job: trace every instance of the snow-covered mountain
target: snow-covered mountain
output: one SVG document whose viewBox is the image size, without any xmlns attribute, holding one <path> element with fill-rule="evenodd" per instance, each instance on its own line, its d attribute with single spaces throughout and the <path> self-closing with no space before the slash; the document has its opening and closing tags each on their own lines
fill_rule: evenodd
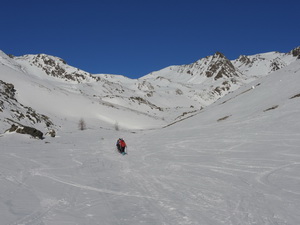
<svg viewBox="0 0 300 225">
<path fill-rule="evenodd" d="M 269 74 L 290 64 L 295 61 L 296 57 L 297 58 L 299 59 L 299 55 L 300 47 L 294 49 L 288 53 L 270 52 L 268 53 L 258 54 L 250 56 L 241 55 L 238 59 L 232 61 L 233 65 L 240 71 L 249 77 L 253 76 L 254 77 L 258 77 L 263 76 Z"/>
<path fill-rule="evenodd" d="M 230 61 L 221 53 L 218 52 L 215 54 L 199 60 L 192 64 L 179 66 L 171 66 L 148 75 L 140 79 L 147 81 L 153 85 L 159 86 L 163 85 L 167 90 L 174 89 L 173 84 L 177 86 L 176 90 L 183 95 L 188 97 L 188 98 L 200 103 L 200 106 L 205 106 L 210 104 L 222 96 L 239 87 L 243 84 L 245 79 L 242 73 L 236 69 Z"/>
<path fill-rule="evenodd" d="M 300 87 L 300 65 L 299 54 L 290 53 L 281 55 L 286 66 L 271 73 L 271 58 L 278 53 L 267 53 L 259 57 L 262 62 L 248 68 L 248 74 L 243 71 L 247 65 L 241 66 L 241 62 L 229 61 L 219 53 L 189 66 L 202 69 L 201 63 L 211 68 L 210 73 L 185 70 L 188 66 L 175 66 L 159 71 L 137 80 L 131 80 L 123 76 L 95 75 L 98 79 L 68 81 L 63 77 L 27 73 L 30 69 L 2 53 L 0 60 L 0 88 L 1 96 L 0 103 L 1 129 L 9 126 L 8 119 L 30 124 L 42 115 L 46 115 L 53 123 L 52 128 L 58 130 L 56 139 L 48 136 L 42 141 L 13 133 L 0 134 L 0 220 L 3 225 L 62 225 L 66 224 L 95 225 L 132 225 L 149 224 L 180 225 L 251 225 L 255 224 L 270 225 L 292 225 L 300 223 Z M 174 120 L 190 103 L 184 101 L 194 101 L 201 106 L 206 102 L 206 106 L 201 110 L 194 108 L 194 112 Z M 226 95 L 217 92 L 214 100 L 213 90 L 219 81 L 225 82 L 234 79 Z M 115 141 L 122 136 L 128 144 L 126 157 L 115 152 Z M 79 117 L 85 118 L 88 129 L 83 132 L 77 128 Z M 21 113 L 25 115 L 28 106 L 35 110 L 27 115 L 32 119 L 20 117 Z M 195 93 L 200 93 L 202 82 L 207 91 L 202 91 L 198 98 L 191 100 Z M 120 129 L 111 129 L 117 117 L 120 122 Z M 253 73 L 259 66 L 263 68 L 260 73 Z M 145 130 L 132 130 L 138 125 Z M 201 98 L 207 95 L 211 92 L 211 98 Z M 234 67 L 234 74 L 227 73 Z M 45 121 L 38 124 L 46 127 Z M 160 116 L 166 117 L 163 121 Z"/>
<path fill-rule="evenodd" d="M 15 90 L 11 100 L 1 100 L 3 108 L 2 112 L 5 108 L 7 113 L 1 113 L 2 124 L 1 133 L 14 122 L 37 127 L 47 133 L 49 129 L 59 129 L 63 127 L 65 122 L 70 120 L 75 125 L 82 117 L 89 124 L 96 124 L 100 127 L 120 127 L 132 129 L 139 129 L 159 127 L 172 123 L 194 114 L 229 93 L 252 81 L 290 64 L 299 58 L 299 47 L 288 53 L 271 52 L 252 56 L 241 56 L 237 59 L 231 61 L 222 54 L 218 52 L 213 55 L 201 59 L 189 65 L 171 66 L 149 74 L 139 79 L 130 79 L 123 76 L 104 74 L 91 74 L 69 65 L 62 59 L 44 54 L 19 56 L 20 57 L 9 56 L 0 51 L 0 77 L 2 88 L 7 88 L 2 85 L 12 85 Z M 30 119 L 32 112 L 28 112 L 30 108 L 38 118 Z M 11 106 L 4 108 L 4 104 Z M 123 111 L 120 117 L 119 111 Z M 50 121 L 53 125 L 49 127 Z"/>
<path fill-rule="evenodd" d="M 16 123 L 20 123 L 24 125 L 31 126 L 31 125 L 38 126 L 42 124 L 50 129 L 51 129 L 54 124 L 51 121 L 47 116 L 39 114 L 33 109 L 31 107 L 25 106 L 18 102 L 16 98 L 15 99 L 15 94 L 16 90 L 14 89 L 14 85 L 7 83 L 4 82 L 0 80 L 0 111 L 3 115 L 2 114 L 3 121 L 1 122 L 5 122 L 11 124 Z"/>
<path fill-rule="evenodd" d="M 43 54 L 36 55 L 27 55 L 19 57 L 13 57 L 16 62 L 18 63 L 25 73 L 29 74 L 33 74 L 39 76 L 44 76 L 46 72 L 48 76 L 56 77 L 68 82 L 77 83 L 90 82 L 95 80 L 96 78 L 91 75 L 91 74 L 74 67 L 68 65 L 63 59 L 56 57 Z"/>
</svg>

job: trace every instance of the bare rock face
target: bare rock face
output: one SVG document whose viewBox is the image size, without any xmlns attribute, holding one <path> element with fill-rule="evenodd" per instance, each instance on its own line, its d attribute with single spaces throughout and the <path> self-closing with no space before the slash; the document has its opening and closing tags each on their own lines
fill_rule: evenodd
<svg viewBox="0 0 300 225">
<path fill-rule="evenodd" d="M 15 96 L 16 92 L 17 92 L 13 84 L 7 83 L 1 80 L 0 81 L 0 113 L 2 113 L 2 117 L 1 117 L 0 121 L 8 124 L 13 126 L 9 130 L 13 129 L 16 125 L 15 124 L 25 124 L 29 127 L 33 127 L 39 124 L 43 124 L 49 130 L 55 126 L 48 116 L 39 113 L 30 107 L 24 106 L 23 104 L 19 103 Z M 42 137 L 42 135 L 33 130 L 28 129 L 23 126 L 24 130 L 18 130 L 20 133 L 25 132 L 30 134 L 36 137 Z"/>
<path fill-rule="evenodd" d="M 222 53 L 218 52 L 217 51 L 214 55 L 203 58 L 191 64 L 182 66 L 179 66 L 177 72 L 181 73 L 185 73 L 190 75 L 193 76 L 206 76 L 207 78 L 211 78 L 215 80 L 217 80 L 221 78 L 228 79 L 226 78 L 238 77 L 241 75 L 237 69 L 236 71 L 236 69 L 229 59 L 226 58 Z"/>
<path fill-rule="evenodd" d="M 300 46 L 296 48 L 291 51 L 291 53 L 293 56 L 298 58 L 299 60 L 300 58 Z"/>
<path fill-rule="evenodd" d="M 54 138 L 56 135 L 56 134 L 55 130 L 51 130 L 47 132 L 46 135 L 49 135 Z"/>
<path fill-rule="evenodd" d="M 217 52 L 213 57 L 207 71 L 206 72 L 207 77 L 209 77 L 213 76 L 215 81 L 216 80 L 217 80 L 224 77 L 227 78 L 234 77 L 238 77 L 239 75 L 232 63 L 221 53 L 219 52 Z"/>
<path fill-rule="evenodd" d="M 39 139 L 43 139 L 43 133 L 40 131 L 34 128 L 26 126 L 21 125 L 17 125 L 13 124 L 10 129 L 5 132 L 14 132 L 22 134 L 26 134 L 30 135 L 35 138 Z"/>
<path fill-rule="evenodd" d="M 16 91 L 13 84 L 8 83 L 4 82 L 1 79 L 0 81 L 0 94 L 6 98 L 6 99 L 10 98 L 14 99 L 15 93 Z"/>
<path fill-rule="evenodd" d="M 41 69 L 48 75 L 54 77 L 62 79 L 68 81 L 72 81 L 78 83 L 84 82 L 90 80 L 99 81 L 99 78 L 93 76 L 89 73 L 74 67 L 68 65 L 63 59 L 56 57 L 48 55 L 43 54 L 40 54 L 36 55 L 28 55 L 22 56 L 17 58 L 17 60 L 25 60 L 31 63 L 30 64 L 30 65 Z"/>
</svg>

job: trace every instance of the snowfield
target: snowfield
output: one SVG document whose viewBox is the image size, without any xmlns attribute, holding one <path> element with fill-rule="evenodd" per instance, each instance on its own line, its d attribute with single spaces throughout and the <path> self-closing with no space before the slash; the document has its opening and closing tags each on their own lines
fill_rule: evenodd
<svg viewBox="0 0 300 225">
<path fill-rule="evenodd" d="M 229 94 L 190 117 L 163 128 L 158 126 L 152 129 L 126 129 L 121 126 L 119 130 L 107 126 L 101 127 L 101 123 L 91 116 L 86 121 L 87 129 L 82 131 L 77 128 L 77 120 L 63 120 L 57 137 L 53 138 L 48 136 L 43 140 L 32 139 L 28 136 L 14 133 L 5 133 L 0 135 L 0 224 L 7 225 L 161 225 L 292 225 L 300 224 L 300 61 L 298 60 L 284 68 L 248 84 Z M 116 152 L 115 144 L 119 137 L 124 138 L 128 146 L 128 154 L 123 156 Z M 151 121 L 144 117 L 146 128 Z M 119 111 L 119 117 L 123 116 L 123 111 Z"/>
</svg>

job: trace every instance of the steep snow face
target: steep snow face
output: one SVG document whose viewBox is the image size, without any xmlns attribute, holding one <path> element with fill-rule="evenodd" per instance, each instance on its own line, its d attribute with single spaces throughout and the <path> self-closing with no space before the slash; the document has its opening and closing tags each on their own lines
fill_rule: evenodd
<svg viewBox="0 0 300 225">
<path fill-rule="evenodd" d="M 14 85 L 4 82 L 0 80 L 0 112 L 2 115 L 0 118 L 1 123 L 4 129 L 8 129 L 10 124 L 20 124 L 28 126 L 34 126 L 40 129 L 41 126 L 43 130 L 48 130 L 52 129 L 54 124 L 51 121 L 47 116 L 39 114 L 35 110 L 30 107 L 25 106 L 19 103 L 15 97 L 16 90 L 14 89 Z"/>
<path fill-rule="evenodd" d="M 137 129 L 148 128 L 160 126 L 166 123 L 161 117 L 145 113 L 142 108 L 134 109 L 134 106 L 128 105 L 125 107 L 120 104 L 114 104 L 105 100 L 107 93 L 113 93 L 115 99 L 119 99 L 120 103 L 124 99 L 126 99 L 126 95 L 119 97 L 117 93 L 122 93 L 123 89 L 119 84 L 111 83 L 97 79 L 92 82 L 77 83 L 72 81 L 68 82 L 59 78 L 46 75 L 43 71 L 39 73 L 29 73 L 26 66 L 17 63 L 8 65 L 0 64 L 0 80 L 6 83 L 10 83 L 14 85 L 15 93 L 14 99 L 20 104 L 19 108 L 17 104 L 8 104 L 9 98 L 3 105 L 11 105 L 15 108 L 5 108 L 5 112 L 0 113 L 1 120 L 5 122 L 6 126 L 1 126 L 1 133 L 6 129 L 11 120 L 22 123 L 23 121 L 16 120 L 15 116 L 10 112 L 11 110 L 22 112 L 24 116 L 27 114 L 19 109 L 22 105 L 32 109 L 37 112 L 48 117 L 56 125 L 56 129 L 60 129 L 65 127 L 70 122 L 75 128 L 82 117 L 85 120 L 88 127 L 108 127 L 112 128 L 118 124 L 118 128 Z M 36 123 L 35 127 L 41 123 Z"/>
<path fill-rule="evenodd" d="M 5 54 L 4 52 L 0 50 L 0 63 L 1 67 L 8 67 L 13 70 L 20 72 L 25 72 L 22 69 L 21 65 L 17 63 L 14 59 L 14 56 L 10 56 Z"/>
</svg>

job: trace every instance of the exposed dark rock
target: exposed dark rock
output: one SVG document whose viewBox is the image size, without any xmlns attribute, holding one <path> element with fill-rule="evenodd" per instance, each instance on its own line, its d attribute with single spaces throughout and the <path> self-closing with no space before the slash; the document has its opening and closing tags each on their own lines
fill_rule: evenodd
<svg viewBox="0 0 300 225">
<path fill-rule="evenodd" d="M 96 81 L 100 81 L 99 77 L 95 77 L 91 75 L 91 74 L 84 71 L 79 70 L 79 69 L 75 70 L 75 68 L 69 67 L 65 61 L 63 59 L 56 57 L 43 54 L 37 54 L 39 55 L 29 56 L 25 56 L 23 57 L 27 57 L 28 60 L 30 60 L 32 66 L 35 66 L 42 69 L 47 75 L 59 78 L 66 80 L 69 80 L 74 81 L 79 83 L 87 79 L 92 79 Z M 70 68 L 70 70 L 67 69 Z"/>
<path fill-rule="evenodd" d="M 56 134 L 55 130 L 51 130 L 47 132 L 46 135 L 50 135 L 51 137 L 55 137 L 56 135 Z"/>
<path fill-rule="evenodd" d="M 50 66 L 55 67 L 56 64 L 54 60 L 50 58 L 45 58 L 43 59 L 45 64 Z"/>
<path fill-rule="evenodd" d="M 263 111 L 266 112 L 272 110 L 273 110 L 279 107 L 280 106 L 276 105 L 274 106 L 269 108 Z"/>
<path fill-rule="evenodd" d="M 214 56 L 214 57 L 227 58 L 224 56 L 225 55 L 220 52 L 216 52 Z"/>
<path fill-rule="evenodd" d="M 13 59 L 15 56 L 11 54 L 8 54 L 9 57 Z"/>
<path fill-rule="evenodd" d="M 217 92 L 219 96 L 220 94 L 221 96 L 222 90 L 220 87 L 216 87 L 214 90 L 214 92 Z"/>
<path fill-rule="evenodd" d="M 15 96 L 16 91 L 14 85 L 9 83 L 4 82 L 0 79 L 0 112 L 6 111 L 7 112 L 9 116 L 6 116 L 5 121 L 6 122 L 11 125 L 16 123 L 18 124 L 20 123 L 25 124 L 30 126 L 39 123 L 44 123 L 48 128 L 54 126 L 54 125 L 50 119 L 46 116 L 38 113 L 33 109 L 30 107 L 25 106 L 18 102 Z"/>
<path fill-rule="evenodd" d="M 159 109 L 157 110 L 162 111 L 164 110 L 160 107 L 159 107 L 152 103 L 147 100 L 144 99 L 140 97 L 131 97 L 128 99 L 134 102 L 138 102 L 139 106 L 141 104 L 149 105 L 148 106 L 153 109 Z"/>
<path fill-rule="evenodd" d="M 43 133 L 40 131 L 32 127 L 25 126 L 21 125 L 17 125 L 13 124 L 10 129 L 7 130 L 7 132 L 14 132 L 22 134 L 26 134 L 30 135 L 35 138 L 42 139 L 43 139 Z"/>
<path fill-rule="evenodd" d="M 212 62 L 209 66 L 206 72 L 206 76 L 209 77 L 210 77 L 214 76 L 214 80 L 217 80 L 223 77 L 227 77 L 227 78 L 231 77 L 238 76 L 238 75 L 234 66 L 233 65 L 222 53 L 218 52 L 213 56 L 213 59 L 217 59 L 217 60 Z"/>
<path fill-rule="evenodd" d="M 276 62 L 272 62 L 270 66 L 272 69 L 270 70 L 275 71 L 280 69 L 280 68 L 279 64 Z"/>
<path fill-rule="evenodd" d="M 295 98 L 300 97 L 300 93 L 298 94 L 297 94 L 290 98 L 291 99 Z"/>
<path fill-rule="evenodd" d="M 175 95 L 183 95 L 183 93 L 180 89 L 176 89 L 175 93 L 177 94 Z"/>
<path fill-rule="evenodd" d="M 217 120 L 219 122 L 227 119 L 232 116 L 230 115 L 228 116 L 226 116 L 221 118 Z"/>
<path fill-rule="evenodd" d="M 14 85 L 9 83 L 3 82 L 1 79 L 0 82 L 0 94 L 3 95 L 8 98 L 14 98 L 15 96 L 16 89 L 15 91 L 14 86 Z"/>
<path fill-rule="evenodd" d="M 298 58 L 299 60 L 300 56 L 300 46 L 296 48 L 291 51 L 291 52 L 293 56 Z"/>
<path fill-rule="evenodd" d="M 238 61 L 242 62 L 243 64 L 248 65 L 252 63 L 249 57 L 245 56 L 246 55 L 241 55 L 240 57 L 239 55 Z"/>
</svg>

